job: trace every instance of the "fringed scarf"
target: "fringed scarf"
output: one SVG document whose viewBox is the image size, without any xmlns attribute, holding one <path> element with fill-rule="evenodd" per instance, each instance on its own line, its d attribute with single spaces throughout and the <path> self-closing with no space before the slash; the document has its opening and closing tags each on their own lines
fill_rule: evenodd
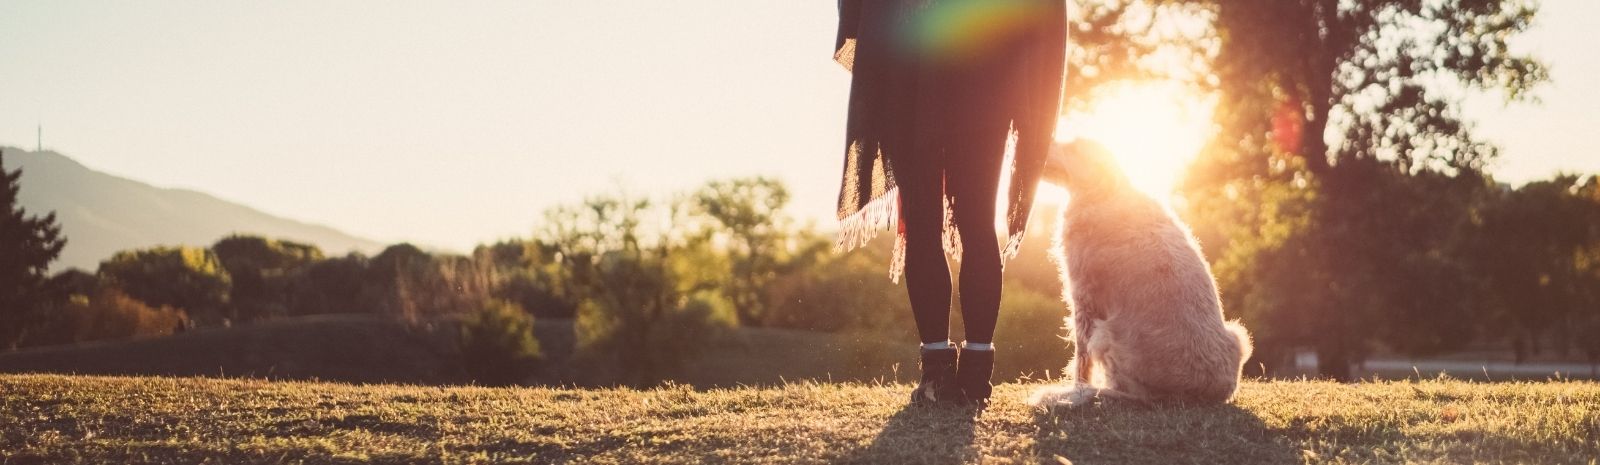
<svg viewBox="0 0 1600 465">
<path fill-rule="evenodd" d="M 1065 0 L 839 0 L 840 20 L 834 59 L 852 74 L 845 159 L 837 212 L 841 225 L 836 247 L 845 251 L 864 245 L 881 231 L 900 225 L 889 277 L 897 281 L 904 268 L 905 239 L 894 167 L 897 152 L 908 150 L 917 137 L 929 137 L 912 114 L 919 99 L 939 98 L 935 95 L 918 95 L 914 84 L 925 69 L 920 63 L 929 60 L 959 60 L 999 53 L 1005 92 L 996 96 L 988 113 L 1008 118 L 1012 132 L 1004 152 L 993 157 L 994 163 L 1010 162 L 1003 168 L 1011 174 L 1004 213 L 1009 237 L 1001 252 L 1004 261 L 1017 255 L 1030 215 L 1034 194 L 1059 116 L 1067 38 Z M 960 260 L 960 242 L 946 193 L 944 236 L 945 250 Z M 1003 51 L 992 45 L 1001 42 L 1006 44 Z"/>
</svg>

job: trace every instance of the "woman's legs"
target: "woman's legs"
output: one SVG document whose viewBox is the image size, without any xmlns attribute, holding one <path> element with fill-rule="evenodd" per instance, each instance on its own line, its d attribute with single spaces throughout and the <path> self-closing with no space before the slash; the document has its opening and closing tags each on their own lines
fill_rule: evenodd
<svg viewBox="0 0 1600 465">
<path fill-rule="evenodd" d="M 969 134 L 952 144 L 952 167 L 963 171 L 947 181 L 953 200 L 953 218 L 962 243 L 959 295 L 966 343 L 992 344 L 999 309 L 1002 266 L 997 238 L 996 204 L 1001 164 L 998 156 L 1003 153 L 1009 128 L 973 128 Z"/>
<path fill-rule="evenodd" d="M 996 204 L 1002 155 L 1009 132 L 1009 127 L 969 127 L 959 131 L 959 136 L 949 138 L 949 165 L 957 174 L 948 177 L 943 170 L 920 166 L 900 169 L 901 209 L 906 230 L 905 270 L 908 294 L 922 343 L 942 343 L 949 339 L 949 312 L 952 282 L 943 245 L 945 211 L 944 200 L 947 193 L 952 198 L 953 220 L 961 238 L 960 298 L 966 342 L 991 344 L 997 320 L 1000 297 L 1001 265 L 996 223 Z"/>
<path fill-rule="evenodd" d="M 1007 126 L 987 126 L 985 121 L 975 120 L 952 139 L 949 168 L 953 174 L 946 183 L 952 199 L 953 221 L 961 240 L 960 296 L 966 343 L 959 353 L 956 382 L 966 402 L 985 405 L 993 392 L 990 383 L 995 353 L 991 346 L 998 316 L 1001 280 L 1001 261 L 997 238 L 996 211 L 997 191 L 1004 147 L 1009 131 Z"/>
<path fill-rule="evenodd" d="M 901 212 L 905 235 L 905 270 L 908 294 L 923 347 L 921 351 L 922 382 L 912 394 L 912 404 L 937 403 L 951 399 L 984 404 L 991 395 L 990 379 L 994 354 L 993 350 L 960 350 L 958 358 L 955 348 L 931 349 L 926 344 L 942 344 L 948 340 L 951 281 L 943 240 L 947 195 L 950 200 L 952 220 L 960 234 L 962 245 L 961 298 L 967 343 L 991 343 L 998 314 L 1001 266 L 996 234 L 995 207 L 1002 153 L 1009 127 L 993 128 L 979 124 L 950 127 L 954 131 L 943 134 L 943 147 L 925 153 L 942 162 L 897 168 L 901 200 Z"/>
<path fill-rule="evenodd" d="M 901 202 L 900 209 L 905 235 L 905 273 L 908 294 L 921 341 L 924 345 L 920 352 L 921 383 L 911 394 L 912 404 L 937 404 L 959 401 L 964 395 L 956 383 L 958 354 L 954 347 L 928 347 L 929 343 L 943 345 L 949 338 L 949 310 L 952 285 L 942 241 L 942 231 L 944 220 L 944 192 L 943 171 L 935 163 L 929 162 L 914 166 L 904 166 L 896 170 Z M 933 151 L 923 153 L 938 155 Z"/>
<path fill-rule="evenodd" d="M 908 166 L 898 170 L 902 220 L 905 228 L 905 264 L 904 269 L 909 299 L 921 342 L 926 344 L 947 342 L 949 337 L 949 310 L 952 285 L 942 241 L 942 231 L 944 220 L 944 187 L 942 170 L 925 163 L 920 166 Z"/>
</svg>

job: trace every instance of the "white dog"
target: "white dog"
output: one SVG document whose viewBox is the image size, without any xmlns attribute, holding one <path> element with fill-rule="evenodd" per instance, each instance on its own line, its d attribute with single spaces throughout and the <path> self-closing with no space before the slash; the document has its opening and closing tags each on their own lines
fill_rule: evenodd
<svg viewBox="0 0 1600 465">
<path fill-rule="evenodd" d="M 1105 149 L 1089 141 L 1058 146 L 1050 156 L 1043 176 L 1046 181 L 1065 186 L 1072 195 L 1061 224 L 1062 232 L 1056 251 L 1065 286 L 1064 297 L 1073 313 L 1068 319 L 1076 354 L 1068 368 L 1075 379 L 1068 384 L 1043 388 L 1033 394 L 1030 404 L 1043 407 L 1086 405 L 1096 398 L 1150 402 L 1219 403 L 1229 401 L 1236 391 L 1243 363 L 1253 349 L 1247 331 L 1236 322 L 1225 322 L 1214 279 L 1191 232 L 1166 208 L 1133 188 Z"/>
</svg>

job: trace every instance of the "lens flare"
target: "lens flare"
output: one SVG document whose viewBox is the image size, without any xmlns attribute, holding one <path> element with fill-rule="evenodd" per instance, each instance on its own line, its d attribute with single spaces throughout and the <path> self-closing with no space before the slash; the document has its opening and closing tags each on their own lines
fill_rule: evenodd
<svg viewBox="0 0 1600 465">
<path fill-rule="evenodd" d="M 902 39 L 920 55 L 941 60 L 958 60 L 978 55 L 991 48 L 1000 46 L 1029 29 L 1028 23 L 1047 13 L 1046 4 L 1036 0 L 943 0 L 928 6 L 913 17 L 909 26 L 904 31 Z"/>
</svg>

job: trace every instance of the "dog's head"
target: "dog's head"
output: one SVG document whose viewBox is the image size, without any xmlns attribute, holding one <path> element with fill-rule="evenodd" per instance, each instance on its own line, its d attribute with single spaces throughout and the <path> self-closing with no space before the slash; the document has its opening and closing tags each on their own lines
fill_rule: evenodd
<svg viewBox="0 0 1600 465">
<path fill-rule="evenodd" d="M 1122 188 L 1128 184 L 1126 176 L 1109 151 L 1103 146 L 1091 140 L 1080 139 L 1072 142 L 1054 145 L 1049 153 L 1042 176 L 1043 180 L 1062 186 L 1075 196 L 1114 191 Z"/>
</svg>

